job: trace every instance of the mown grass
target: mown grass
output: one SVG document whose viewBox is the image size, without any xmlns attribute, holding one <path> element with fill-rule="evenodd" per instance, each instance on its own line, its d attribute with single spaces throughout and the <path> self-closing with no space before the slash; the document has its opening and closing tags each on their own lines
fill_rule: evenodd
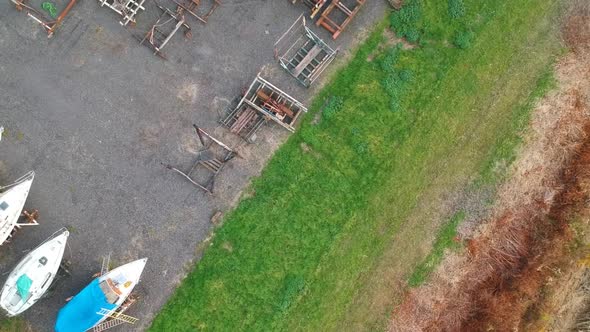
<svg viewBox="0 0 590 332">
<path fill-rule="evenodd" d="M 313 103 L 299 130 L 278 150 L 261 175 L 252 184 L 253 197 L 245 198 L 228 216 L 201 260 L 153 322 L 151 331 L 238 330 L 340 330 L 383 329 L 396 290 L 377 282 L 388 274 L 376 269 L 387 251 L 394 251 L 397 268 L 391 276 L 405 281 L 426 254 L 429 243 L 416 235 L 437 232 L 437 222 L 427 219 L 415 224 L 403 223 L 414 214 L 421 199 L 446 188 L 451 188 L 480 173 L 495 157 L 496 147 L 504 143 L 498 136 L 512 132 L 518 138 L 520 127 L 512 124 L 514 111 L 525 104 L 559 48 L 546 20 L 555 6 L 551 0 L 525 0 L 517 2 L 464 0 L 464 13 L 452 17 L 446 1 L 418 1 L 420 16 L 408 22 L 417 30 L 419 48 L 401 51 L 384 71 L 390 51 L 378 53 L 388 20 L 377 27 L 346 67 L 339 71 Z M 464 31 L 471 33 L 469 44 L 463 49 L 453 46 L 453 37 Z M 373 310 L 376 291 L 392 299 Z M 328 97 L 332 98 L 317 124 L 313 120 Z M 391 77 L 405 79 L 403 84 L 391 81 Z M 395 238 L 400 233 L 413 235 L 405 238 Z"/>
<path fill-rule="evenodd" d="M 461 243 L 457 241 L 457 227 L 465 218 L 465 211 L 461 211 L 457 213 L 441 227 L 434 243 L 431 251 L 425 259 L 421 262 L 418 265 L 408 280 L 409 286 L 414 287 L 418 286 L 424 283 L 436 267 L 443 259 L 445 251 L 449 249 L 457 249 L 461 247 Z"/>
</svg>

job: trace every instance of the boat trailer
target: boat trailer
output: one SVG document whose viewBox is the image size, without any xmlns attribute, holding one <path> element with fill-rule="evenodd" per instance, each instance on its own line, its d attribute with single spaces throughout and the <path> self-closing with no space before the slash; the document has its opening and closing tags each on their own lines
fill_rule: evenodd
<svg viewBox="0 0 590 332">
<path fill-rule="evenodd" d="M 215 138 L 196 125 L 193 125 L 200 143 L 203 148 L 197 152 L 197 157 L 189 170 L 184 172 L 170 165 L 163 165 L 168 169 L 173 171 L 181 175 L 194 185 L 203 190 L 209 194 L 213 194 L 213 190 L 216 177 L 220 173 L 227 162 L 236 157 L 238 153 L 219 140 Z"/>
<path fill-rule="evenodd" d="M 18 11 L 25 11 L 29 17 L 30 17 L 42 26 L 46 31 L 48 35 L 48 38 L 52 37 L 55 31 L 59 26 L 75 4 L 77 0 L 69 0 L 65 8 L 58 14 L 57 14 L 55 6 L 50 2 L 46 2 L 41 6 L 46 6 L 47 3 L 47 9 L 50 13 L 50 17 L 47 17 L 45 13 L 43 13 L 41 9 L 36 8 L 26 0 L 10 0 L 15 6 Z"/>
<path fill-rule="evenodd" d="M 306 19 L 302 14 L 285 33 L 279 38 L 275 44 L 275 56 L 279 61 L 280 65 L 285 69 L 303 85 L 308 88 L 323 72 L 334 59 L 337 52 L 328 45 L 306 26 Z"/>
</svg>

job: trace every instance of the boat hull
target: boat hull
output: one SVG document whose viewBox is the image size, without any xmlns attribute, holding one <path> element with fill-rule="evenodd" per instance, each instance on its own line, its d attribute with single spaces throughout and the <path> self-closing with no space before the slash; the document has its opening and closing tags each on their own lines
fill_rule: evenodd
<svg viewBox="0 0 590 332">
<path fill-rule="evenodd" d="M 10 273 L 4 285 L 0 294 L 0 307 L 5 310 L 8 316 L 15 316 L 23 312 L 28 309 L 40 299 L 50 287 L 56 275 L 62 260 L 69 233 L 66 229 L 62 229 L 41 244 L 25 256 Z"/>
<path fill-rule="evenodd" d="M 7 190 L 0 194 L 0 245 L 7 240 L 19 219 L 30 190 L 35 175 L 36 174 L 32 171 L 20 178 Z"/>
<path fill-rule="evenodd" d="M 145 257 L 114 269 L 103 275 L 95 279 L 59 311 L 55 327 L 56 332 L 81 332 L 90 329 L 104 321 L 109 317 L 98 314 L 101 309 L 116 311 L 125 301 L 139 281 L 147 260 Z M 101 286 L 101 283 L 108 281 L 116 286 L 119 292 L 115 301 L 110 301 Z"/>
</svg>

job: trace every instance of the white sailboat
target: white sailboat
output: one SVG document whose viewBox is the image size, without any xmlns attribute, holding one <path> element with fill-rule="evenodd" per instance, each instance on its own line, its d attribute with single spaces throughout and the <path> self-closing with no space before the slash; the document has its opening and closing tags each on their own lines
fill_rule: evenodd
<svg viewBox="0 0 590 332">
<path fill-rule="evenodd" d="M 105 270 L 108 263 L 103 265 L 102 275 L 95 279 L 79 293 L 75 296 L 59 311 L 55 327 L 55 332 L 81 332 L 89 330 L 100 331 L 125 323 L 134 324 L 138 319 L 122 314 L 125 308 L 125 302 L 139 281 L 148 258 L 143 258 L 121 266 L 109 271 Z"/>
<path fill-rule="evenodd" d="M 18 221 L 22 211 L 35 175 L 34 171 L 31 171 L 18 179 L 13 184 L 0 188 L 0 189 L 7 189 L 0 194 L 0 245 L 6 241 L 10 237 L 12 232 L 15 227 L 19 227 L 25 225 L 32 225 L 37 224 L 19 224 Z"/>
<path fill-rule="evenodd" d="M 63 228 L 26 255 L 17 265 L 9 275 L 0 295 L 0 307 L 6 311 L 9 316 L 14 316 L 23 312 L 29 308 L 41 298 L 51 285 L 60 266 L 69 233 L 65 228 Z"/>
</svg>

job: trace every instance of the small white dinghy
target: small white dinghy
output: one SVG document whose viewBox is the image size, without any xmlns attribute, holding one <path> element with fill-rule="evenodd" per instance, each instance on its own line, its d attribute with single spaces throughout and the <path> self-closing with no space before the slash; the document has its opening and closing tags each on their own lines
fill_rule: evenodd
<svg viewBox="0 0 590 332">
<path fill-rule="evenodd" d="M 20 217 L 31 186 L 35 175 L 34 171 L 31 171 L 15 181 L 14 183 L 1 188 L 6 190 L 0 194 L 0 245 L 6 241 L 10 236 L 14 228 L 23 225 L 33 225 L 31 224 L 18 224 L 18 220 Z"/>
<path fill-rule="evenodd" d="M 55 332 L 79 332 L 91 329 L 95 331 L 102 331 L 124 323 L 134 324 L 138 319 L 121 313 L 121 309 L 125 309 L 124 304 L 139 281 L 148 258 L 143 258 L 118 267 L 110 271 L 105 271 L 108 264 L 103 262 L 103 274 L 94 280 L 74 297 L 59 311 L 55 327 Z"/>
<path fill-rule="evenodd" d="M 61 263 L 69 232 L 63 228 L 26 255 L 17 265 L 9 275 L 0 295 L 0 306 L 7 312 L 8 316 L 15 316 L 23 312 L 29 308 L 41 298 L 51 285 L 56 275 Z"/>
</svg>

